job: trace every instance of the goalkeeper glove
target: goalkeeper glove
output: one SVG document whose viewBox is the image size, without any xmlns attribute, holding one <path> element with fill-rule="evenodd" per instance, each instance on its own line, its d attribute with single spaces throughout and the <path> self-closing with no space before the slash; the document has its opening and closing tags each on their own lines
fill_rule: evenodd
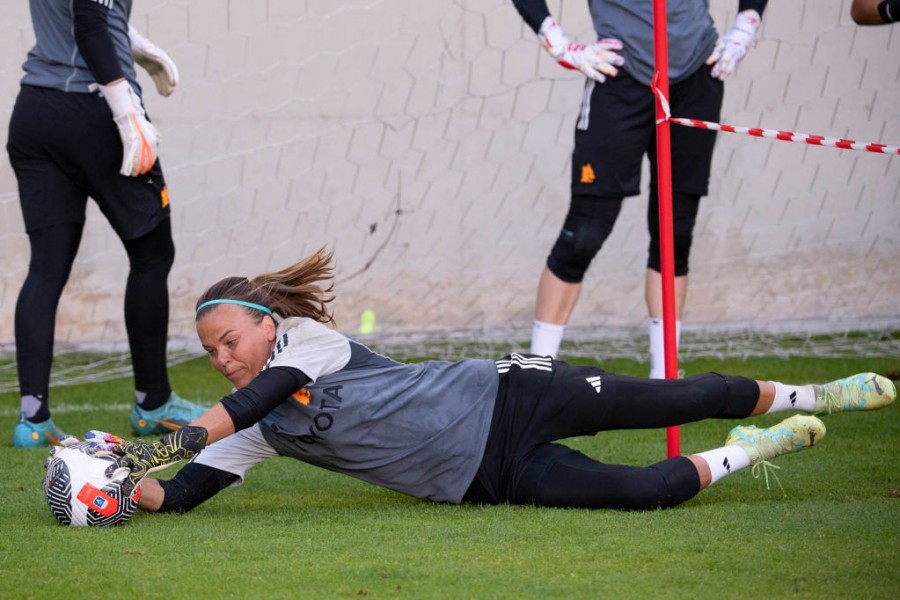
<svg viewBox="0 0 900 600">
<path fill-rule="evenodd" d="M 112 479 L 118 469 L 129 469 L 129 474 L 122 484 L 123 494 L 129 495 L 141 480 L 150 472 L 165 468 L 181 460 L 189 460 L 205 447 L 208 434 L 207 430 L 202 427 L 188 425 L 164 436 L 158 441 L 149 444 L 141 440 L 135 441 L 122 441 L 114 446 L 113 451 L 119 458 L 106 469 L 106 475 Z"/>
<path fill-rule="evenodd" d="M 761 18 L 758 12 L 752 9 L 739 12 L 736 17 L 734 24 L 731 30 L 717 40 L 713 52 L 706 61 L 706 65 L 714 65 L 711 71 L 711 76 L 723 81 L 736 70 L 737 64 L 744 58 L 750 45 L 755 43 L 757 30 L 761 22 Z"/>
<path fill-rule="evenodd" d="M 619 73 L 617 68 L 624 63 L 624 59 L 618 52 L 622 50 L 623 44 L 619 39 L 604 39 L 588 45 L 573 43 L 551 15 L 544 19 L 538 32 L 538 36 L 546 51 L 561 65 L 566 68 L 579 71 L 588 77 L 599 82 L 605 82 L 607 76 L 614 77 Z"/>
<path fill-rule="evenodd" d="M 120 173 L 126 176 L 136 176 L 145 174 L 150 171 L 157 159 L 159 138 L 157 130 L 147 118 L 139 98 L 125 79 L 116 84 L 99 86 L 112 112 L 123 146 L 123 158 Z"/>
<path fill-rule="evenodd" d="M 177 66 L 168 54 L 148 39 L 143 36 L 129 24 L 129 35 L 132 51 L 132 56 L 139 65 L 146 70 L 153 80 L 159 94 L 165 97 L 170 96 L 176 89 L 179 77 Z"/>
</svg>

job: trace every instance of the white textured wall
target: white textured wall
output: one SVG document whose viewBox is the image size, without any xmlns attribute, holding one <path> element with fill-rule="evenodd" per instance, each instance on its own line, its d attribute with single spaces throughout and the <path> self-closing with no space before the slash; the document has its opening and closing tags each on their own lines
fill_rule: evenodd
<svg viewBox="0 0 900 600">
<path fill-rule="evenodd" d="M 192 336 L 191 308 L 198 293 L 221 276 L 281 268 L 326 243 L 336 250 L 340 298 L 336 311 L 341 329 L 352 332 L 363 309 L 374 308 L 382 331 L 529 326 L 538 274 L 561 225 L 568 202 L 569 158 L 582 81 L 547 58 L 508 0 L 137 0 L 132 23 L 177 59 L 183 80 L 176 95 L 159 98 L 145 76 L 146 103 L 163 136 L 162 157 L 171 195 L 177 258 L 171 277 L 173 336 Z M 703 203 L 695 237 L 687 321 L 695 324 L 771 326 L 790 320 L 844 328 L 876 322 L 900 322 L 900 158 L 720 134 L 709 197 Z M 849 19 L 849 0 L 770 2 L 759 42 L 727 85 L 723 122 L 900 144 L 900 26 L 859 28 Z M 124 250 L 93 206 L 82 247 L 59 311 L 59 341 L 116 341 L 124 338 L 121 304 L 127 267 Z M 644 322 L 643 273 L 647 240 L 644 196 L 628 200 L 616 229 L 590 270 L 573 326 L 632 327 Z M 0 159 L 0 344 L 12 343 L 14 302 L 27 268 L 28 248 L 19 210 L 15 181 L 5 153 Z M 20 64 L 33 41 L 25 0 L 0 0 L 0 121 L 7 124 L 21 74 Z M 550 1 L 564 27 L 585 42 L 592 35 L 585 0 Z M 731 24 L 737 1 L 713 0 L 713 14 L 721 30 Z"/>
</svg>

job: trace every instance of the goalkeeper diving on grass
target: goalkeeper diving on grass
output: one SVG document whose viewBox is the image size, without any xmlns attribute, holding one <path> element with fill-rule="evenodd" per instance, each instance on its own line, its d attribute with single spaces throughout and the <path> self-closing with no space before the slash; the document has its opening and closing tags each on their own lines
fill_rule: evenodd
<svg viewBox="0 0 900 600">
<path fill-rule="evenodd" d="M 681 380 L 653 380 L 613 374 L 595 366 L 575 366 L 547 357 L 515 353 L 496 360 L 429 361 L 407 364 L 396 362 L 337 332 L 329 304 L 334 299 L 332 255 L 324 249 L 283 270 L 254 277 L 226 277 L 208 289 L 196 302 L 196 329 L 212 366 L 232 383 L 234 390 L 192 423 L 155 441 L 127 441 L 102 432 L 90 432 L 87 440 L 119 456 L 106 473 L 131 471 L 121 484 L 125 497 L 140 483 L 140 508 L 147 511 L 187 512 L 229 486 L 242 483 L 252 467 L 269 458 L 287 456 L 424 500 L 449 503 L 522 504 L 552 507 L 641 510 L 676 506 L 732 472 L 820 444 L 827 431 L 819 415 L 887 407 L 897 395 L 892 381 L 869 372 L 820 385 L 793 385 L 708 372 Z M 643 467 L 604 463 L 557 442 L 561 439 L 616 429 L 660 428 L 708 419 L 740 419 L 782 411 L 802 412 L 766 429 L 744 424 L 731 429 L 721 447 Z M 170 481 L 145 478 L 146 473 L 183 460 L 190 460 Z"/>
</svg>

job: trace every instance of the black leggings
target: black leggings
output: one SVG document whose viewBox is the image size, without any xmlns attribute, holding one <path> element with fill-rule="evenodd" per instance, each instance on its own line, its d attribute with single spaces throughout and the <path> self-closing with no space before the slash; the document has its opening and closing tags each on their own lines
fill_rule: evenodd
<svg viewBox="0 0 900 600">
<path fill-rule="evenodd" d="M 172 237 L 170 219 L 165 219 L 152 231 L 139 239 L 123 241 L 129 260 L 130 268 L 124 299 L 124 314 L 135 379 L 135 389 L 148 394 L 142 404 L 143 409 L 152 410 L 168 400 L 171 390 L 167 373 L 166 352 L 169 318 L 169 297 L 167 278 L 174 261 L 175 249 Z"/>
<path fill-rule="evenodd" d="M 547 370 L 536 369 L 532 358 L 527 356 L 502 376 L 483 462 L 464 500 L 491 503 L 506 502 L 544 506 L 626 509 L 644 509 L 674 506 L 694 496 L 700 489 L 699 475 L 688 458 L 678 457 L 644 467 L 605 464 L 554 442 L 577 435 L 592 435 L 606 430 L 668 427 L 710 418 L 725 419 L 743 418 L 750 415 L 758 402 L 759 386 L 753 379 L 711 373 L 680 380 L 654 380 L 615 375 L 594 367 L 577 367 L 547 358 Z"/>
<path fill-rule="evenodd" d="M 636 510 L 673 507 L 691 498 L 701 490 L 699 476 L 693 463 L 683 456 L 669 459 L 647 467 L 639 467 L 602 463 L 560 444 L 547 443 L 539 445 L 526 458 L 526 464 L 511 496 L 512 503 L 554 507 L 603 508 L 607 509 Z"/>
<path fill-rule="evenodd" d="M 32 420 L 41 421 L 50 416 L 47 404 L 50 372 L 53 353 L 55 321 L 59 300 L 72 268 L 82 235 L 83 223 L 65 223 L 46 227 L 29 232 L 31 252 L 28 274 L 18 297 L 15 316 L 16 357 L 21 395 L 33 395 L 43 400 L 41 408 Z M 171 392 L 166 371 L 166 342 L 168 326 L 168 297 L 167 278 L 174 259 L 174 247 L 169 219 L 164 219 L 154 230 L 138 239 L 123 241 L 130 261 L 130 270 L 125 295 L 125 320 L 131 350 L 136 389 L 149 394 L 143 407 L 151 409 L 163 403 Z"/>
</svg>

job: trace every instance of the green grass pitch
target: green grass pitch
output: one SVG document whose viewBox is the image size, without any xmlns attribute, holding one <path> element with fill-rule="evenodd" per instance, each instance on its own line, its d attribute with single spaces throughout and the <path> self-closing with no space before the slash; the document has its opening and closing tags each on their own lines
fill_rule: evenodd
<svg viewBox="0 0 900 600">
<path fill-rule="evenodd" d="M 638 513 L 516 507 L 447 506 L 422 502 L 288 459 L 274 459 L 252 470 L 244 487 L 226 490 L 188 515 L 136 515 L 126 526 L 113 529 L 71 529 L 58 526 L 46 507 L 41 486 L 46 449 L 18 450 L 10 446 L 19 397 L 12 393 L 0 395 L 0 466 L 0 598 L 132 597 L 143 598 L 742 598 L 900 598 L 900 449 L 900 404 L 878 412 L 825 416 L 829 434 L 820 447 L 776 460 L 784 490 L 769 489 L 746 470 L 724 479 L 677 509 Z M 826 381 L 867 369 L 897 377 L 900 359 L 793 359 L 697 360 L 681 364 L 690 374 L 709 370 L 791 382 Z M 131 380 L 53 389 L 54 421 L 75 434 L 95 427 L 127 436 Z M 649 464 L 665 457 L 663 431 L 613 432 L 567 440 L 574 447 L 607 462 Z M 172 368 L 173 387 L 182 395 L 212 405 L 229 386 L 200 359 Z M 733 422 L 709 421 L 681 427 L 683 453 L 718 447 Z M 620 359 L 603 365 L 609 371 L 645 375 L 646 365 Z M 764 427 L 781 419 L 777 415 L 751 420 Z"/>
</svg>

